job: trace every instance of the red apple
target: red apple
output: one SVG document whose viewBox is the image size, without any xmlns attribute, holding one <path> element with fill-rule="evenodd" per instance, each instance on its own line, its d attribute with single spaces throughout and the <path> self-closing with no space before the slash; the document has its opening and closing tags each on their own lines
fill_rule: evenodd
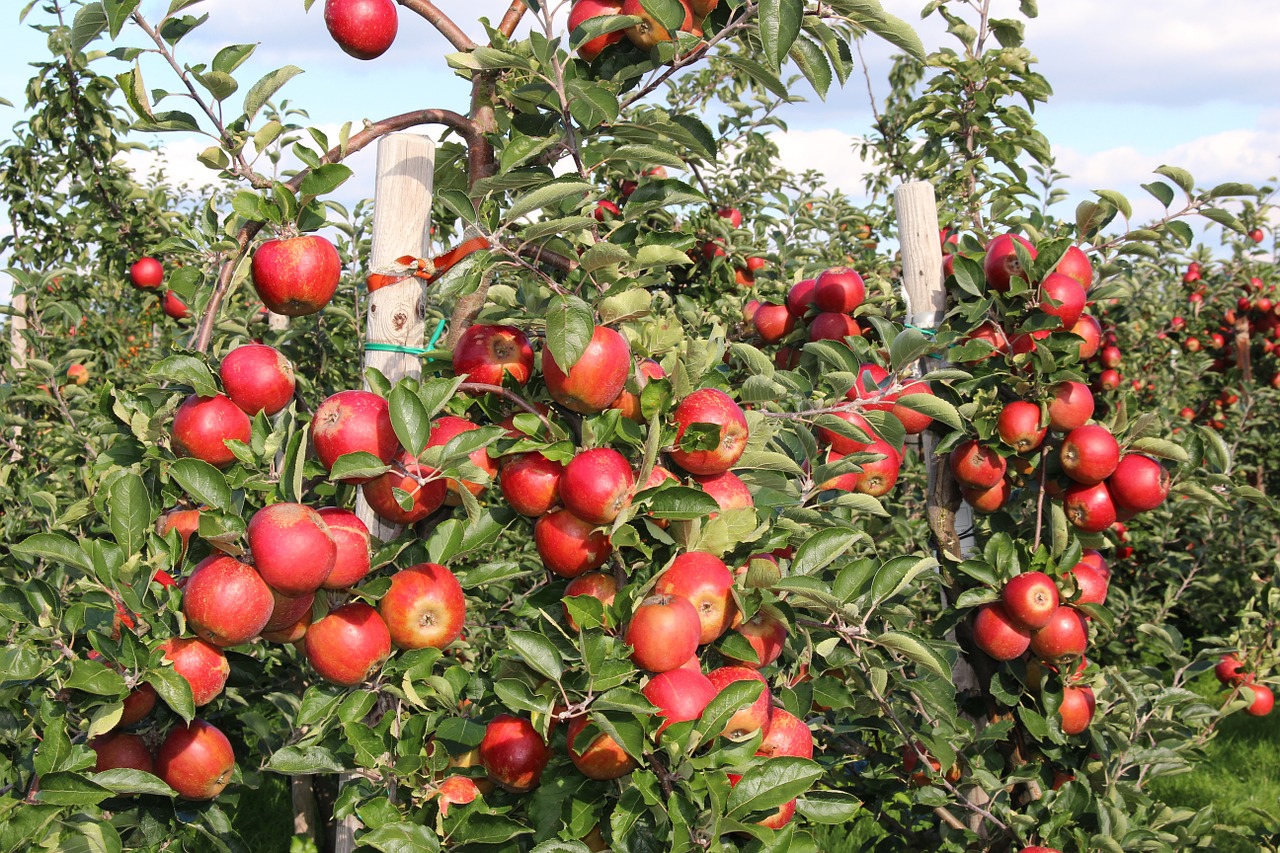
<svg viewBox="0 0 1280 853">
<path fill-rule="evenodd" d="M 1041 660 L 1051 665 L 1061 665 L 1082 656 L 1086 650 L 1088 642 L 1088 632 L 1085 618 L 1079 611 L 1072 607 L 1064 605 L 1058 608 L 1045 626 L 1031 632 L 1030 650 Z"/>
<path fill-rule="evenodd" d="M 436 789 L 436 794 L 439 800 L 441 817 L 446 817 L 450 806 L 455 805 L 465 805 L 473 802 L 481 793 L 478 785 L 469 777 L 457 775 L 447 777 L 440 782 Z"/>
<path fill-rule="evenodd" d="M 568 727 L 566 742 L 569 756 L 575 767 L 587 778 L 600 781 L 606 781 L 621 778 L 636 768 L 638 764 L 611 736 L 602 731 L 596 731 L 593 738 L 580 737 L 591 721 L 586 715 L 571 719 Z"/>
<path fill-rule="evenodd" d="M 1048 407 L 1050 427 L 1057 432 L 1069 432 L 1084 425 L 1093 416 L 1095 405 L 1093 394 L 1085 384 L 1073 381 L 1064 381 L 1053 387 Z"/>
<path fill-rule="evenodd" d="M 394 0 L 326 0 L 324 8 L 324 20 L 329 33 L 344 52 L 357 59 L 370 60 L 382 55 L 392 44 L 398 31 L 398 17 Z"/>
<path fill-rule="evenodd" d="M 315 593 L 309 593 L 295 597 L 286 597 L 273 589 L 273 605 L 272 616 L 264 626 L 261 635 L 269 641 L 281 642 L 273 638 L 285 633 L 290 633 L 299 627 L 299 623 L 306 619 L 306 625 L 310 624 L 309 620 L 315 599 Z"/>
<path fill-rule="evenodd" d="M 1213 671 L 1218 680 L 1225 686 L 1234 686 L 1248 682 L 1250 679 L 1241 661 L 1234 654 L 1223 655 Z"/>
<path fill-rule="evenodd" d="M 161 307 L 163 312 L 169 317 L 176 320 L 188 319 L 191 315 L 190 309 L 184 301 L 176 292 L 170 290 L 165 292 L 161 300 Z"/>
<path fill-rule="evenodd" d="M 391 653 L 391 637 L 386 623 L 373 607 L 363 602 L 353 601 L 330 611 L 327 615 L 310 626 L 304 638 L 304 649 L 307 660 L 322 678 L 339 686 L 353 687 L 365 682 Z"/>
<path fill-rule="evenodd" d="M 1108 590 L 1108 577 L 1091 564 L 1081 561 L 1072 568 L 1071 572 L 1079 589 L 1079 595 L 1075 603 L 1087 603 L 1104 604 Z"/>
<path fill-rule="evenodd" d="M 130 726 L 147 717 L 155 707 L 158 697 L 156 690 L 151 684 L 144 682 L 137 685 L 126 697 L 123 701 L 122 715 L 118 726 Z"/>
<path fill-rule="evenodd" d="M 527 793 L 537 786 L 550 758 L 550 751 L 542 737 L 527 720 L 501 713 L 488 724 L 479 748 L 481 762 L 490 780 L 512 793 Z"/>
<path fill-rule="evenodd" d="M 248 415 L 255 415 L 260 411 L 271 417 L 287 406 L 295 392 L 294 366 L 277 350 L 269 346 L 258 344 L 247 344 L 236 348 L 225 356 L 219 368 L 219 374 L 227 396 Z"/>
<path fill-rule="evenodd" d="M 641 399 L 640 394 L 624 388 L 617 398 L 610 404 L 610 408 L 621 410 L 624 416 L 638 423 L 644 423 L 646 420 L 641 409 Z M 639 361 L 635 373 L 636 385 L 641 393 L 651 379 L 666 378 L 666 373 L 660 364 L 652 359 L 646 358 Z"/>
<path fill-rule="evenodd" d="M 255 569 L 227 555 L 215 555 L 207 558 L 197 565 L 186 581 L 183 591 L 182 607 L 189 627 L 202 638 L 218 646 L 227 647 L 241 644 L 257 636 L 270 618 L 274 607 L 271 591 Z"/>
<path fill-rule="evenodd" d="M 966 341 L 982 341 L 992 346 L 993 350 L 979 360 L 984 360 L 996 354 L 1007 354 L 1009 350 L 1009 341 L 1004 331 L 991 321 L 984 321 L 967 336 Z"/>
<path fill-rule="evenodd" d="M 336 555 L 333 569 L 322 584 L 322 588 L 330 590 L 346 589 L 356 584 L 369 573 L 371 566 L 370 543 L 370 531 L 355 513 L 345 509 L 334 507 L 326 507 L 318 511 L 335 542 Z"/>
<path fill-rule="evenodd" d="M 1028 630 L 1041 628 L 1048 624 L 1059 606 L 1059 594 L 1056 585 L 1048 575 L 1039 571 L 1022 573 L 1010 579 L 1001 591 L 1001 600 L 1008 615 Z"/>
<path fill-rule="evenodd" d="M 646 10 L 640 0 L 625 0 L 622 7 L 622 14 L 639 16 L 642 21 L 624 30 L 628 38 L 641 50 L 650 51 L 660 43 L 672 41 L 674 37 L 663 25 Z M 682 0 L 686 17 L 678 30 L 689 32 L 693 27 L 693 14 L 687 2 Z"/>
<path fill-rule="evenodd" d="M 459 486 L 459 481 L 454 478 L 446 478 L 446 486 L 448 490 L 445 500 L 446 505 L 456 506 L 461 504 L 459 489 L 464 486 L 474 495 L 478 496 L 485 488 L 488 482 L 492 482 L 497 476 L 497 463 L 489 456 L 486 447 L 478 447 L 468 454 L 469 461 L 487 475 L 485 482 L 463 480 Z M 430 433 L 425 448 L 442 447 L 458 435 L 479 429 L 479 426 L 464 418 L 452 416 L 442 416 L 432 424 Z"/>
<path fill-rule="evenodd" d="M 593 18 L 621 14 L 622 0 L 575 0 L 569 16 L 568 28 L 571 33 L 585 22 Z M 594 38 L 580 44 L 577 49 L 579 56 L 587 62 L 593 62 L 604 49 L 622 40 L 625 32 L 618 30 Z"/>
<path fill-rule="evenodd" d="M 603 565 L 613 551 L 607 532 L 595 530 L 595 525 L 580 519 L 567 509 L 558 509 L 543 516 L 535 523 L 534 534 L 536 548 L 545 566 L 553 573 L 561 577 L 572 578 Z"/>
<path fill-rule="evenodd" d="M 235 757 L 229 740 L 220 730 L 204 720 L 195 719 L 189 724 L 178 723 L 169 732 L 159 749 L 154 766 L 154 773 L 184 798 L 192 800 L 211 800 L 223 791 L 229 782 L 235 766 Z"/>
<path fill-rule="evenodd" d="M 1113 474 L 1119 462 L 1119 447 L 1114 437 L 1106 427 L 1099 425 L 1084 425 L 1074 429 L 1066 435 L 1060 450 L 1060 458 L 1063 471 L 1076 482 L 1086 485 L 1098 484 Z"/>
<path fill-rule="evenodd" d="M 1080 283 L 1086 292 L 1090 289 L 1093 279 L 1093 269 L 1091 263 L 1085 253 L 1078 246 L 1071 246 L 1066 251 L 1055 268 L 1055 272 L 1070 277 Z"/>
<path fill-rule="evenodd" d="M 1028 648 L 1031 641 L 1029 631 L 1013 620 L 1002 604 L 998 603 L 983 604 L 975 614 L 973 620 L 973 635 L 975 644 L 988 655 L 997 660 L 1008 661 L 1020 657 Z"/>
<path fill-rule="evenodd" d="M 890 381 L 888 371 L 875 363 L 867 363 L 860 366 L 853 384 L 846 393 L 846 399 L 851 401 L 860 400 L 875 400 L 862 407 L 867 410 L 891 411 L 900 394 L 887 391 Z"/>
<path fill-rule="evenodd" d="M 631 659 L 640 668 L 656 673 L 676 669 L 696 654 L 701 632 L 701 623 L 698 609 L 686 599 L 675 595 L 656 594 L 647 598 L 636 608 L 625 634 L 624 641 L 631 649 Z"/>
<path fill-rule="evenodd" d="M 815 305 L 815 297 L 816 279 L 806 279 L 798 282 L 789 289 L 785 302 L 788 312 L 796 318 L 802 318 L 808 313 L 809 309 Z"/>
<path fill-rule="evenodd" d="M 847 337 L 856 337 L 861 335 L 861 329 L 856 321 L 848 314 L 829 312 L 822 312 L 812 319 L 808 327 L 808 340 L 813 341 L 827 340 L 842 341 Z"/>
<path fill-rule="evenodd" d="M 382 464 L 390 464 L 400 449 L 400 443 L 395 434 L 386 400 L 375 393 L 359 390 L 347 390 L 330 396 L 317 407 L 312 422 L 312 441 L 318 458 L 327 470 L 332 470 L 334 464 L 341 455 L 357 452 L 367 452 L 377 457 Z M 344 482 L 359 483 L 366 481 L 356 478 L 348 478 Z"/>
<path fill-rule="evenodd" d="M 296 597 L 315 591 L 324 583 L 336 562 L 337 548 L 334 538 L 319 513 L 307 506 L 295 503 L 277 503 L 255 512 L 247 525 L 247 538 L 257 571 L 268 585 L 285 596 Z"/>
<path fill-rule="evenodd" d="M 1115 470 L 1107 480 L 1107 486 L 1117 509 L 1135 513 L 1152 510 L 1163 502 L 1168 495 L 1170 487 L 1170 476 L 1158 460 L 1139 454 L 1126 454 L 1119 462 Z"/>
<path fill-rule="evenodd" d="M 865 450 L 877 440 L 877 436 L 870 424 L 861 414 L 853 411 L 834 412 L 834 416 L 843 420 L 864 432 L 868 438 L 866 442 L 847 437 L 825 427 L 819 427 L 818 432 L 819 438 L 829 444 L 832 450 L 844 455 Z"/>
<path fill-rule="evenodd" d="M 501 467 L 498 479 L 499 489 L 513 510 L 525 516 L 538 517 L 550 511 L 560 501 L 560 486 L 565 466 L 558 461 L 550 460 L 540 452 L 532 451 L 511 457 Z"/>
<path fill-rule="evenodd" d="M 1086 297 L 1084 287 L 1076 280 L 1060 273 L 1052 273 L 1040 284 L 1040 308 L 1042 312 L 1058 318 L 1062 329 L 1072 329 L 1079 320 L 1085 307 Z"/>
<path fill-rule="evenodd" d="M 847 314 L 854 312 L 865 301 L 866 289 L 862 276 L 851 268 L 841 267 L 826 270 L 817 277 L 814 292 L 814 301 L 820 311 Z"/>
<path fill-rule="evenodd" d="M 765 728 L 769 723 L 771 716 L 771 696 L 767 681 L 755 669 L 739 666 L 726 666 L 709 671 L 707 675 L 719 695 L 731 683 L 739 681 L 758 681 L 762 686 L 762 691 L 756 701 L 739 709 L 726 723 L 720 735 L 736 740 L 742 740 Z"/>
<path fill-rule="evenodd" d="M 1116 345 L 1109 345 L 1102 348 L 1100 352 L 1099 360 L 1104 368 L 1118 368 L 1122 362 L 1122 352 Z"/>
<path fill-rule="evenodd" d="M 785 646 L 787 635 L 787 629 L 785 624 L 766 610 L 761 609 L 749 620 L 734 627 L 736 631 L 746 639 L 756 653 L 757 661 L 737 660 L 727 655 L 724 657 L 728 660 L 753 669 L 759 669 L 774 663 L 780 656 Z"/>
<path fill-rule="evenodd" d="M 716 474 L 730 470 L 742 455 L 748 441 L 748 425 L 742 409 L 725 392 L 712 388 L 703 388 L 692 393 L 679 403 L 673 414 L 677 429 L 675 447 L 671 452 L 671 458 L 689 473 L 699 475 Z M 687 428 L 693 424 L 708 424 L 719 427 L 719 442 L 709 449 L 685 449 L 681 444 Z"/>
<path fill-rule="evenodd" d="M 997 421 L 997 431 L 1002 441 L 1020 453 L 1026 453 L 1040 447 L 1048 429 L 1041 425 L 1041 406 L 1025 401 L 1012 401 L 1003 407 Z"/>
<path fill-rule="evenodd" d="M 781 708 L 775 708 L 765 729 L 765 734 L 759 749 L 756 754 L 765 757 L 775 757 L 786 756 L 812 759 L 814 750 L 812 732 L 804 721 Z"/>
<path fill-rule="evenodd" d="M 928 382 L 922 381 L 917 381 L 906 384 L 902 389 L 898 398 L 894 403 L 890 411 L 902 424 L 907 435 L 917 435 L 925 431 L 933 423 L 933 418 L 911 408 L 903 403 L 903 398 L 915 395 L 922 395 L 935 396 Z"/>
<path fill-rule="evenodd" d="M 579 414 L 594 414 L 605 410 L 618 396 L 624 388 L 631 366 L 631 352 L 626 340 L 615 330 L 600 325 L 594 328 L 592 339 L 581 357 L 567 372 L 555 361 L 550 349 L 544 350 L 542 368 L 548 391 L 558 403 Z"/>
<path fill-rule="evenodd" d="M 992 487 L 985 489 L 963 485 L 959 486 L 963 499 L 977 512 L 988 514 L 998 511 L 1005 506 L 1011 495 L 1012 487 L 1008 479 L 1002 479 Z"/>
<path fill-rule="evenodd" d="M 172 446 L 176 455 L 200 459 L 222 469 L 230 465 L 237 459 L 225 442 L 232 440 L 248 443 L 251 438 L 251 423 L 249 417 L 226 396 L 219 394 L 211 397 L 188 396 L 175 412 L 172 429 Z"/>
<path fill-rule="evenodd" d="M 708 705 L 717 695 L 717 689 L 707 677 L 700 672 L 689 669 L 680 668 L 658 674 L 649 680 L 641 691 L 647 700 L 658 708 L 656 716 L 663 720 L 655 735 L 659 741 L 664 730 L 671 724 L 698 719 Z"/>
<path fill-rule="evenodd" d="M 154 773 L 154 761 L 151 753 L 142 737 L 135 734 L 120 732 L 113 732 L 90 739 L 87 744 L 96 756 L 94 772 L 102 772 L 114 769 L 133 769 L 148 773 Z"/>
<path fill-rule="evenodd" d="M 876 497 L 882 497 L 892 490 L 899 476 L 901 464 L 901 454 L 891 445 L 882 439 L 878 439 L 867 447 L 865 452 L 880 454 L 880 459 L 861 463 L 861 471 L 855 476 L 854 491 Z"/>
<path fill-rule="evenodd" d="M 758 825 L 775 830 L 781 829 L 787 825 L 793 817 L 797 807 L 797 800 L 793 799 L 780 806 L 765 818 L 754 822 Z M 728 773 L 727 775 L 731 788 L 736 786 L 742 779 L 740 774 Z"/>
<path fill-rule="evenodd" d="M 720 474 L 704 475 L 693 475 L 691 479 L 717 502 L 721 509 L 725 511 L 754 507 L 754 499 L 748 487 L 737 475 L 729 470 Z M 715 517 L 714 512 L 711 517 Z"/>
<path fill-rule="evenodd" d="M 160 261 L 152 257 L 143 257 L 130 266 L 129 275 L 132 285 L 139 290 L 154 290 L 162 284 L 164 275 L 164 268 Z"/>
<path fill-rule="evenodd" d="M 630 506 L 634 487 L 634 475 L 630 464 L 622 454 L 611 448 L 597 448 L 580 452 L 565 466 L 560 485 L 560 492 L 565 508 L 584 521 L 597 525 L 612 523 L 621 512 Z"/>
<path fill-rule="evenodd" d="M 714 641 L 732 626 L 740 614 L 732 592 L 733 576 L 726 564 L 714 555 L 700 552 L 687 552 L 677 555 L 669 568 L 658 578 L 653 590 L 656 594 L 682 597 L 695 607 L 700 626 L 698 644 L 706 644 Z"/>
<path fill-rule="evenodd" d="M 1036 256 L 1036 250 L 1030 242 L 1021 236 L 1012 234 L 1003 234 L 994 238 L 988 243 L 984 260 L 984 271 L 988 285 L 995 291 L 1002 293 L 1009 291 L 1011 279 L 1015 277 L 1026 279 L 1028 274 L 1023 267 L 1016 250 L 1016 245 L 1021 244 L 1027 251 L 1033 260 Z"/>
<path fill-rule="evenodd" d="M 1068 520 L 1077 528 L 1086 532 L 1101 532 L 1109 528 L 1116 520 L 1116 509 L 1105 483 L 1090 485 L 1074 483 L 1063 493 L 1064 506 Z"/>
<path fill-rule="evenodd" d="M 501 386 L 505 376 L 510 376 L 515 383 L 522 386 L 527 383 L 533 372 L 534 354 L 528 338 L 521 330 L 513 326 L 476 324 L 468 328 L 459 339 L 453 351 L 452 362 L 454 374 L 467 376 L 470 382 Z"/>
<path fill-rule="evenodd" d="M 949 457 L 950 469 L 958 482 L 975 488 L 988 489 L 996 485 L 1004 476 L 1007 466 L 1006 460 L 993 450 L 981 444 L 974 438 L 962 443 L 953 450 Z"/>
<path fill-rule="evenodd" d="M 1247 689 L 1252 691 L 1253 697 L 1251 702 L 1245 709 L 1246 713 L 1252 716 L 1261 717 L 1269 715 L 1274 707 L 1274 692 L 1268 687 L 1261 684 L 1250 684 Z"/>
<path fill-rule="evenodd" d="M 221 649 L 201 639 L 172 637 L 159 646 L 166 661 L 172 663 L 174 671 L 183 677 L 191 687 L 194 703 L 197 707 L 209 704 L 222 692 L 230 673 L 230 666 L 225 655 Z"/>
<path fill-rule="evenodd" d="M 1093 358 L 1099 351 L 1101 344 L 1101 326 L 1097 319 L 1087 314 L 1082 314 L 1069 331 L 1082 339 L 1079 348 L 1079 359 L 1083 361 Z"/>
<path fill-rule="evenodd" d="M 397 572 L 390 577 L 390 586 L 379 602 L 379 611 L 394 644 L 401 649 L 443 648 L 458 638 L 463 630 L 466 612 L 466 603 L 461 587 L 453 573 L 445 567 L 434 563 L 422 563 Z"/>
<path fill-rule="evenodd" d="M 1064 689 L 1059 711 L 1063 732 L 1068 735 L 1078 735 L 1088 728 L 1095 714 L 1096 702 L 1094 692 L 1091 687 L 1084 685 L 1068 685 Z"/>
<path fill-rule="evenodd" d="M 329 303 L 337 289 L 341 273 L 341 262 L 336 249 L 327 239 L 316 235 L 304 235 L 290 238 L 265 241 L 255 252 L 251 264 L 251 276 L 256 292 L 270 311 L 287 316 L 303 316 L 319 312 Z"/>
<path fill-rule="evenodd" d="M 757 309 L 752 319 L 753 324 L 762 341 L 766 344 L 773 344 L 779 342 L 795 328 L 796 317 L 786 306 L 772 303 L 763 303 Z"/>
<path fill-rule="evenodd" d="M 597 571 L 580 575 L 569 581 L 565 588 L 565 598 L 577 596 L 589 596 L 597 599 L 607 608 L 614 603 L 618 589 L 618 583 L 613 574 Z M 573 631 L 577 631 L 581 629 L 572 617 L 566 604 L 563 609 L 566 622 Z"/>
<path fill-rule="evenodd" d="M 402 450 L 396 457 L 394 468 L 364 483 L 361 488 L 366 501 L 371 509 L 382 519 L 390 524 L 406 526 L 413 524 L 431 515 L 443 506 L 448 493 L 446 480 L 438 476 L 439 472 L 435 469 L 420 463 L 415 457 Z M 402 507 L 396 497 L 396 489 L 408 495 L 412 502 L 409 510 Z"/>
</svg>

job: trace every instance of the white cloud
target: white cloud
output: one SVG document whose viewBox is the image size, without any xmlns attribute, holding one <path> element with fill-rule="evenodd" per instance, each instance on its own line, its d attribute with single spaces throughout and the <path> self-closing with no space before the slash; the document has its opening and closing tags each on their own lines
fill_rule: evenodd
<svg viewBox="0 0 1280 853">
<path fill-rule="evenodd" d="M 772 134 L 770 138 L 778 147 L 781 164 L 790 171 L 801 172 L 810 169 L 818 170 L 833 188 L 839 188 L 852 197 L 861 197 L 863 193 L 863 179 L 871 170 L 868 164 L 862 161 L 852 148 L 859 140 L 847 133 L 835 129 L 793 130 Z"/>
</svg>

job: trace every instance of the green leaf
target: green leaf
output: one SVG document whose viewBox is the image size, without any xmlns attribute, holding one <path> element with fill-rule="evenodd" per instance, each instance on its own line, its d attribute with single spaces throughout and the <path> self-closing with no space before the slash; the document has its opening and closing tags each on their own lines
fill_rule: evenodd
<svg viewBox="0 0 1280 853">
<path fill-rule="evenodd" d="M 290 80 L 304 70 L 290 64 L 269 73 L 256 82 L 247 93 L 244 102 L 244 111 L 247 124 L 251 123 L 256 115 L 276 93 Z"/>
<path fill-rule="evenodd" d="M 554 681 L 559 682 L 563 674 L 563 664 L 559 650 L 545 637 L 532 631 L 510 630 L 506 634 L 508 643 L 529 666 L 539 673 Z"/>
<path fill-rule="evenodd" d="M 362 834 L 357 840 L 359 846 L 371 848 L 386 853 L 434 853 L 441 849 L 437 838 L 431 829 L 420 823 L 401 822 L 385 824 L 370 832 Z"/>
<path fill-rule="evenodd" d="M 1175 195 L 1173 188 L 1161 181 L 1141 184 L 1141 187 L 1154 197 L 1161 203 L 1163 207 L 1167 208 L 1171 205 Z"/>
<path fill-rule="evenodd" d="M 70 44 L 71 50 L 78 53 L 105 31 L 109 24 L 105 8 L 101 2 L 94 2 L 81 7 L 74 17 L 71 29 Z"/>
<path fill-rule="evenodd" d="M 853 21 L 907 53 L 920 62 L 925 62 L 925 51 L 923 43 L 912 27 L 904 21 L 885 12 L 879 0 L 839 0 L 831 5 L 847 13 Z"/>
<path fill-rule="evenodd" d="M 116 79 L 129 107 L 138 119 L 145 119 L 154 120 L 154 117 L 140 67 L 136 65 L 132 70 L 117 75 Z"/>
<path fill-rule="evenodd" d="M 286 746 L 276 751 L 266 765 L 266 769 L 289 775 L 308 775 L 339 772 L 345 769 L 342 763 L 331 750 L 320 746 Z"/>
<path fill-rule="evenodd" d="M 790 56 L 820 97 L 824 100 L 833 80 L 832 68 L 822 47 L 806 38 L 799 38 L 790 49 Z"/>
<path fill-rule="evenodd" d="M 85 806 L 97 804 L 112 795 L 108 789 L 78 773 L 66 772 L 54 772 L 40 777 L 40 786 L 35 798 L 36 802 L 69 806 Z"/>
<path fill-rule="evenodd" d="M 176 796 L 176 792 L 156 776 L 139 770 L 123 768 L 118 768 L 93 774 L 91 778 L 96 783 L 119 795 L 144 794 L 162 796 Z"/>
<path fill-rule="evenodd" d="M 575 198 L 585 201 L 594 188 L 591 184 L 576 178 L 568 178 L 541 185 L 536 189 L 517 198 L 507 212 L 507 221 L 514 221 L 531 212 Z"/>
<path fill-rule="evenodd" d="M 352 170 L 345 165 L 336 163 L 328 163 L 313 169 L 304 177 L 299 187 L 299 193 L 305 196 L 320 196 L 333 192 L 354 174 Z"/>
<path fill-rule="evenodd" d="M 238 44 L 227 46 L 218 51 L 212 62 L 212 68 L 216 71 L 228 74 L 232 73 L 250 57 L 256 49 L 257 44 Z"/>
<path fill-rule="evenodd" d="M 391 466 L 384 465 L 379 458 L 366 451 L 359 451 L 342 455 L 336 460 L 330 473 L 330 480 L 337 481 L 348 479 L 365 479 L 375 477 L 391 469 Z"/>
<path fill-rule="evenodd" d="M 155 364 L 148 370 L 147 376 L 190 387 L 199 397 L 214 397 L 220 392 L 209 365 L 202 359 L 188 354 L 177 354 L 165 358 Z"/>
<path fill-rule="evenodd" d="M 865 535 L 862 531 L 841 527 L 833 527 L 815 533 L 800 546 L 792 563 L 791 572 L 797 575 L 810 575 L 815 574 L 846 553 L 853 543 Z"/>
<path fill-rule="evenodd" d="M 670 486 L 653 492 L 650 496 L 642 498 L 650 514 L 656 518 L 686 520 L 701 518 L 720 511 L 720 507 L 713 497 L 700 489 L 682 486 Z"/>
<path fill-rule="evenodd" d="M 1193 192 L 1194 186 L 1194 180 L 1191 174 L 1185 170 L 1178 167 L 1163 165 L 1154 170 L 1156 173 L 1168 178 L 1174 182 L 1182 190 L 1189 195 Z"/>
<path fill-rule="evenodd" d="M 861 801 L 847 792 L 835 790 L 811 791 L 799 798 L 796 810 L 811 823 L 827 825 L 839 825 L 852 821 L 861 807 Z"/>
<path fill-rule="evenodd" d="M 1190 458 L 1185 449 L 1174 442 L 1153 437 L 1146 437 L 1134 441 L 1128 445 L 1128 451 L 1145 454 L 1153 457 L 1172 460 L 1181 463 L 1189 462 Z"/>
<path fill-rule="evenodd" d="M 779 757 L 770 759 L 747 770 L 737 785 L 732 788 L 726 805 L 728 817 L 742 821 L 751 813 L 772 811 L 805 793 L 823 774 L 822 768 L 813 761 L 796 757 Z"/>
<path fill-rule="evenodd" d="M 147 529 L 151 526 L 153 510 L 149 493 L 141 477 L 135 473 L 129 472 L 112 481 L 107 494 L 108 523 L 114 538 L 128 556 L 140 553 L 146 540 Z"/>
<path fill-rule="evenodd" d="M 410 454 L 416 457 L 421 455 L 430 437 L 431 427 L 430 415 L 421 399 L 408 382 L 400 382 L 393 388 L 388 397 L 389 410 L 393 428 L 404 449 Z"/>
<path fill-rule="evenodd" d="M 590 307 L 582 300 L 570 294 L 556 295 L 547 309 L 546 318 L 547 345 L 557 366 L 567 373 L 584 354 L 594 335 L 594 323 Z"/>
<path fill-rule="evenodd" d="M 169 468 L 169 473 L 187 493 L 199 503 L 206 504 L 212 508 L 224 510 L 230 507 L 231 491 L 226 479 L 221 471 L 209 463 L 199 459 L 188 458 L 175 461 Z"/>
<path fill-rule="evenodd" d="M 720 735 L 732 717 L 739 711 L 750 706 L 758 700 L 767 685 L 753 678 L 729 682 L 708 704 L 700 716 L 697 729 L 701 734 L 698 745 L 706 743 Z"/>
<path fill-rule="evenodd" d="M 1243 223 L 1234 215 L 1228 211 L 1220 208 L 1203 208 L 1198 212 L 1206 218 L 1240 234 L 1244 234 L 1247 230 Z"/>
<path fill-rule="evenodd" d="M 883 564 L 877 572 L 872 586 L 873 596 L 877 602 L 882 602 L 903 593 L 913 580 L 922 573 L 939 567 L 938 561 L 931 557 L 917 557 L 908 555 L 894 558 Z"/>
<path fill-rule="evenodd" d="M 88 571 L 92 570 L 92 562 L 79 544 L 60 534 L 50 533 L 37 533 L 28 537 L 21 542 L 11 546 L 11 550 L 14 554 L 64 563 Z"/>
<path fill-rule="evenodd" d="M 800 33 L 804 10 L 803 0 L 760 0 L 758 17 L 759 31 L 765 58 L 771 67 L 776 71 L 780 69 Z"/>
<path fill-rule="evenodd" d="M 911 634 L 895 632 L 889 632 L 874 638 L 874 642 L 899 653 L 913 662 L 931 671 L 950 682 L 951 676 L 949 663 L 916 636 Z"/>
<path fill-rule="evenodd" d="M 190 681 L 170 667 L 149 671 L 145 677 L 145 681 L 153 686 L 162 700 L 188 724 L 194 717 L 195 709 Z"/>
</svg>

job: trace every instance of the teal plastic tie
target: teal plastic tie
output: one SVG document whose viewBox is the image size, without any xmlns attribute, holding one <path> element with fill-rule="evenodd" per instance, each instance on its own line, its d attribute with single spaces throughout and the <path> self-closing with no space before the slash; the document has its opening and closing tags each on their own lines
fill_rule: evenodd
<svg viewBox="0 0 1280 853">
<path fill-rule="evenodd" d="M 394 344 L 371 342 L 367 342 L 363 348 L 367 351 L 390 352 L 421 356 L 434 351 L 446 324 L 446 320 L 442 318 L 438 323 L 426 347 L 412 347 Z M 430 358 L 426 361 L 436 361 Z"/>
</svg>

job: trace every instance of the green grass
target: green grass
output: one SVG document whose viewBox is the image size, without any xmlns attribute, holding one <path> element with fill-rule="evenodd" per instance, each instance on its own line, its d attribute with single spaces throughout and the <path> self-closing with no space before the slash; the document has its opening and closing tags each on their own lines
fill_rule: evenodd
<svg viewBox="0 0 1280 853">
<path fill-rule="evenodd" d="M 1154 780 L 1150 787 L 1152 794 L 1170 805 L 1198 809 L 1210 804 L 1214 806 L 1217 820 L 1220 824 L 1246 826 L 1264 835 L 1277 832 L 1277 828 L 1249 809 L 1260 808 L 1275 814 L 1280 812 L 1280 713 L 1274 712 L 1266 718 L 1255 718 L 1242 713 L 1234 715 L 1223 722 L 1216 737 L 1206 746 L 1207 761 L 1189 773 Z M 1216 840 L 1219 853 L 1243 853 L 1257 850 L 1256 845 L 1245 843 L 1223 833 Z M 1219 696 L 1218 686 L 1210 675 L 1193 687 L 1206 696 Z"/>
</svg>

